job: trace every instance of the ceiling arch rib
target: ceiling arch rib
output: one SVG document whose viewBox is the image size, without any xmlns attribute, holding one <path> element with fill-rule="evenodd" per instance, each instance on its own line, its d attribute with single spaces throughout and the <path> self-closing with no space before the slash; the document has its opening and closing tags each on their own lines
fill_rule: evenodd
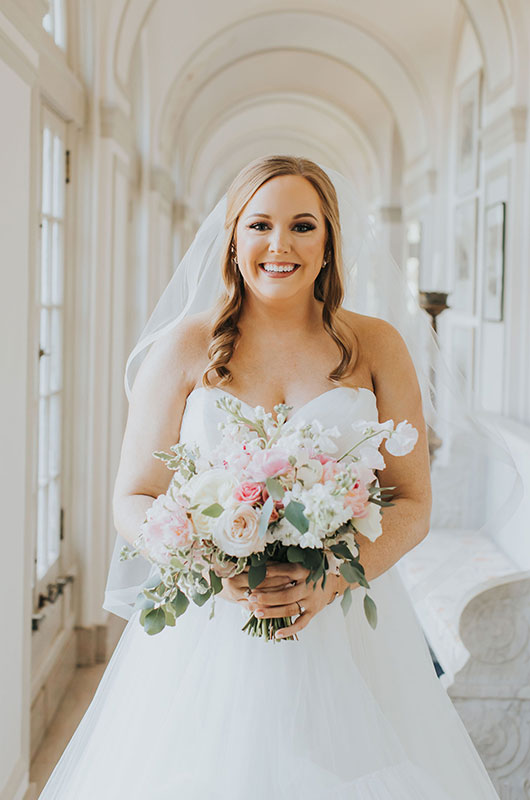
<svg viewBox="0 0 530 800">
<path fill-rule="evenodd" d="M 481 50 L 485 68 L 486 84 L 490 97 L 509 87 L 513 79 L 513 43 L 505 9 L 501 0 L 460 0 L 463 6 L 476 34 Z"/>
<path fill-rule="evenodd" d="M 377 194 L 378 176 L 377 159 L 368 142 L 354 128 L 346 118 L 335 115 L 333 109 L 319 106 L 313 99 L 288 95 L 278 97 L 262 96 L 233 110 L 219 121 L 210 135 L 202 138 L 194 152 L 187 151 L 182 154 L 183 170 L 181 190 L 184 196 L 195 196 L 198 191 L 199 198 L 209 195 L 208 176 L 212 173 L 217 162 L 224 162 L 227 151 L 234 149 L 239 153 L 245 141 L 267 141 L 267 147 L 275 140 L 283 141 L 287 135 L 294 142 L 310 144 L 312 151 L 319 150 L 323 155 L 323 163 L 337 168 L 353 180 L 358 187 L 359 194 L 366 200 Z M 278 121 L 286 117 L 286 111 L 293 117 L 288 124 L 282 124 Z M 291 151 L 300 153 L 300 147 Z"/>
<path fill-rule="evenodd" d="M 362 76 L 376 88 L 392 109 L 403 139 L 405 156 L 409 164 L 429 151 L 429 135 L 424 106 L 416 87 L 404 66 L 390 51 L 366 32 L 340 20 L 322 15 L 302 12 L 283 12 L 252 17 L 223 30 L 202 45 L 180 71 L 159 107 L 155 140 L 160 142 L 161 156 L 167 157 L 173 145 L 174 135 L 178 132 L 190 105 L 202 88 L 217 75 L 227 70 L 229 64 L 239 63 L 241 68 L 245 60 L 254 56 L 256 52 L 253 42 L 260 41 L 261 54 L 267 53 L 271 68 L 279 52 L 288 50 L 318 55 L 341 63 Z M 306 81 L 312 83 L 314 73 L 306 70 Z"/>
<path fill-rule="evenodd" d="M 149 14 L 155 5 L 157 0 L 126 0 L 121 16 L 117 33 L 114 57 L 114 76 L 117 84 L 124 93 L 128 94 L 130 73 L 133 55 L 139 39 L 140 34 L 148 19 Z"/>
</svg>

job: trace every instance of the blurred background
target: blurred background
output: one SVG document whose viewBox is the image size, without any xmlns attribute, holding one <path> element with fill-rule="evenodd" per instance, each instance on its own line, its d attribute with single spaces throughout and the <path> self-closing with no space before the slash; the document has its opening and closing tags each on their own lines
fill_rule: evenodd
<svg viewBox="0 0 530 800">
<path fill-rule="evenodd" d="M 2 579 L 0 585 L 2 624 L 0 799 L 35 799 L 89 702 L 124 623 L 101 608 L 113 538 L 111 499 L 127 409 L 122 377 L 126 358 L 156 301 L 203 218 L 245 162 L 264 153 L 289 153 L 311 157 L 350 176 L 425 310 L 437 323 L 442 349 L 457 371 L 468 400 L 503 433 L 527 486 L 520 512 L 495 536 L 460 542 L 458 579 L 436 581 L 436 565 L 455 544 L 450 532 L 436 531 L 399 564 L 409 590 L 427 583 L 433 589 L 416 609 L 441 676 L 504 800 L 530 799 L 530 315 L 530 164 L 529 107 L 530 4 L 525 0 L 231 0 L 0 0 L 0 216 L 2 275 L 0 302 L 1 362 Z"/>
</svg>

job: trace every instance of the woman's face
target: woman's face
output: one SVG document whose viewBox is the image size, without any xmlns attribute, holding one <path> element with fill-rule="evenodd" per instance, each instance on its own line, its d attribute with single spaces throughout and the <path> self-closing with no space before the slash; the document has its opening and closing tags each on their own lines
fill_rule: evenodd
<svg viewBox="0 0 530 800">
<path fill-rule="evenodd" d="M 312 296 L 314 282 L 322 267 L 327 236 L 325 219 L 321 209 L 319 195 L 310 182 L 301 176 L 283 175 L 269 180 L 256 191 L 241 212 L 235 230 L 236 257 L 246 285 L 255 295 L 265 300 L 286 299 L 307 292 Z"/>
</svg>

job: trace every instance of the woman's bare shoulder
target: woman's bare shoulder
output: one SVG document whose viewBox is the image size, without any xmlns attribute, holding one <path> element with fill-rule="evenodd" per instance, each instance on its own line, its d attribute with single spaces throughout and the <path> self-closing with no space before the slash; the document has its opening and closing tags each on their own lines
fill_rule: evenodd
<svg viewBox="0 0 530 800">
<path fill-rule="evenodd" d="M 375 382 L 384 375 L 407 372 L 411 375 L 412 360 L 405 342 L 399 330 L 389 322 L 381 318 L 350 311 L 342 309 L 344 322 L 354 331 L 364 361 L 368 366 Z"/>
<path fill-rule="evenodd" d="M 211 323 L 212 315 L 209 311 L 189 315 L 157 339 L 150 347 L 138 371 L 138 376 L 167 389 L 169 384 L 174 387 L 178 385 L 181 391 L 190 391 L 198 381 L 208 361 L 207 352 L 211 337 Z"/>
</svg>

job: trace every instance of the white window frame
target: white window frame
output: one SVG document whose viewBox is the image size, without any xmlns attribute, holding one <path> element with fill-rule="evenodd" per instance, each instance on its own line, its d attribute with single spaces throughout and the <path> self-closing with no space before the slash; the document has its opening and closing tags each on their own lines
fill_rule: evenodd
<svg viewBox="0 0 530 800">
<path fill-rule="evenodd" d="M 63 560 L 64 481 L 63 476 L 64 454 L 64 410 L 66 350 L 65 345 L 66 249 L 67 242 L 66 163 L 68 143 L 68 124 L 44 103 L 41 107 L 40 124 L 39 238 L 37 250 L 34 312 L 38 335 L 38 359 L 37 382 L 35 387 L 36 439 L 34 451 L 36 461 L 34 473 L 36 481 L 35 492 L 32 587 L 34 595 L 33 606 L 36 611 L 40 610 L 39 595 L 49 596 L 49 584 L 55 584 L 64 567 Z M 43 496 L 49 500 L 55 491 L 56 512 L 53 516 L 54 526 L 43 525 Z M 52 408 L 55 409 L 56 447 L 50 450 L 49 434 Z M 51 337 L 52 326 L 60 331 L 54 346 Z M 47 261 L 47 279 L 42 265 Z M 44 318 L 49 325 L 41 325 Z M 47 328 L 48 336 L 42 337 Z M 46 502 L 46 518 L 49 507 Z"/>
</svg>

